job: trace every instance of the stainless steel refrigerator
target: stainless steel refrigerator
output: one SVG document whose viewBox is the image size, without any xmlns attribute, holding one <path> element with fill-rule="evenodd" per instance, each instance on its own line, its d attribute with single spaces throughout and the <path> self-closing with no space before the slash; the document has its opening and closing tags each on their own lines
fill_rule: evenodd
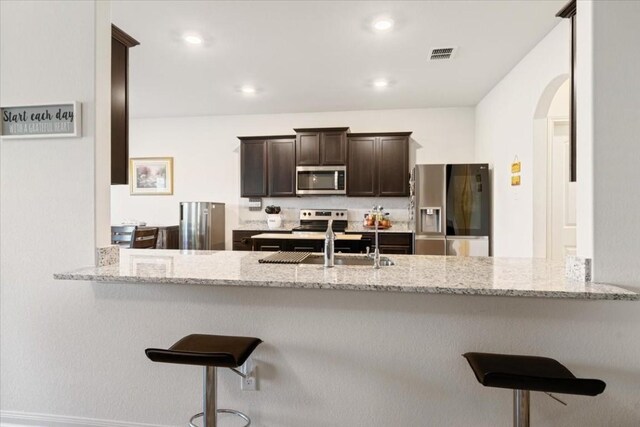
<svg viewBox="0 0 640 427">
<path fill-rule="evenodd" d="M 179 249 L 202 250 L 225 250 L 225 203 L 201 202 L 180 202 Z"/>
<path fill-rule="evenodd" d="M 490 256 L 490 210 L 491 200 L 488 164 L 435 164 L 433 165 L 416 165 L 412 172 L 411 183 L 411 202 L 415 234 L 415 253 L 433 255 L 484 256 Z"/>
</svg>

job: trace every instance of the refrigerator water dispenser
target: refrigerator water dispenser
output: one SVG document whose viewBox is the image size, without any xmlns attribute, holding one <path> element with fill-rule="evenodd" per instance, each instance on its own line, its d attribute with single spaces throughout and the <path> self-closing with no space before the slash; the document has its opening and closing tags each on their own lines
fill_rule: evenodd
<svg viewBox="0 0 640 427">
<path fill-rule="evenodd" d="M 442 233 L 441 220 L 441 211 L 442 211 L 440 207 L 420 207 L 420 216 L 419 220 L 420 225 L 419 230 L 420 233 Z"/>
</svg>

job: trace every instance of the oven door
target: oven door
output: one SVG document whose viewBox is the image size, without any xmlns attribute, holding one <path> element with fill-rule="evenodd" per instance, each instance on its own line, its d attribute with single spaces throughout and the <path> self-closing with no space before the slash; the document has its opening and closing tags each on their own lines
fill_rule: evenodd
<svg viewBox="0 0 640 427">
<path fill-rule="evenodd" d="M 300 166 L 296 168 L 296 195 L 335 195 L 346 194 L 346 166 Z"/>
</svg>

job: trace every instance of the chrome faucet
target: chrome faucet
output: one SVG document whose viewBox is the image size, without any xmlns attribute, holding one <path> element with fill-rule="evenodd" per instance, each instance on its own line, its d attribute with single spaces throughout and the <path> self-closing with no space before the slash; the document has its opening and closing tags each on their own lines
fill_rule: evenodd
<svg viewBox="0 0 640 427">
<path fill-rule="evenodd" d="M 375 215 L 375 249 L 373 255 L 374 265 L 374 269 L 380 269 L 380 262 L 379 239 L 378 231 L 379 225 L 379 218 L 384 208 L 381 206 L 374 206 L 373 211 Z"/>
<path fill-rule="evenodd" d="M 331 218 L 328 222 L 328 226 L 325 234 L 324 257 L 324 267 L 334 267 L 335 238 L 335 234 L 332 229 L 333 220 Z"/>
</svg>

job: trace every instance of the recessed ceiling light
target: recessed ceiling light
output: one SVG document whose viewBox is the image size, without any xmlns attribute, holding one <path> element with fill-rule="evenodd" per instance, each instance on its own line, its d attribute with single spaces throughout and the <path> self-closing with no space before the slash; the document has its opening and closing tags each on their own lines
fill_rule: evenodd
<svg viewBox="0 0 640 427">
<path fill-rule="evenodd" d="M 376 88 L 380 88 L 380 89 L 388 87 L 389 84 L 388 80 L 383 79 L 380 79 L 373 81 L 373 86 Z"/>
<path fill-rule="evenodd" d="M 390 30 L 393 26 L 394 24 L 393 20 L 386 18 L 376 20 L 373 24 L 373 28 L 378 31 L 386 31 Z"/>
<path fill-rule="evenodd" d="M 186 43 L 195 45 L 199 45 L 203 43 L 203 39 L 200 36 L 192 34 L 184 35 L 183 39 Z"/>
<path fill-rule="evenodd" d="M 248 95 L 252 95 L 256 93 L 256 88 L 252 86 L 247 85 L 240 87 L 240 91 L 244 94 Z"/>
</svg>

